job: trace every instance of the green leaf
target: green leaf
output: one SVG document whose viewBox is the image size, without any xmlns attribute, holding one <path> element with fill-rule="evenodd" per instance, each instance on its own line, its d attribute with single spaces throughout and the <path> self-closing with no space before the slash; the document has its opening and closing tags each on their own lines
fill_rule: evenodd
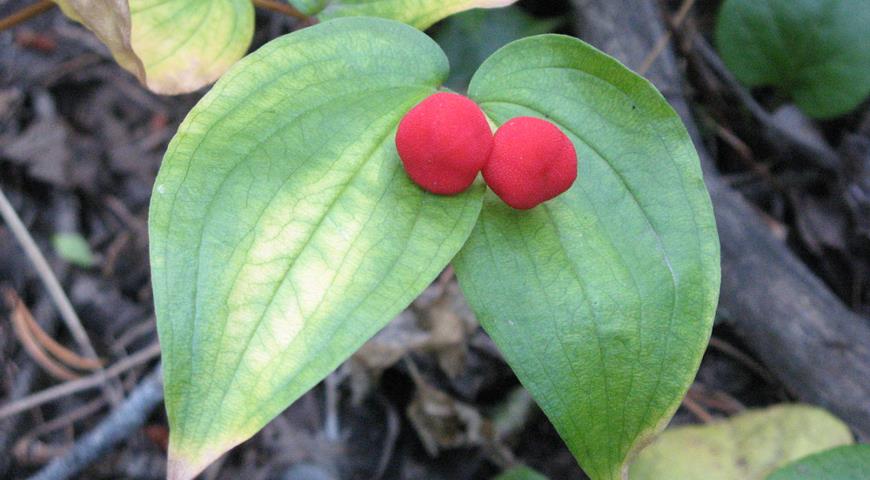
<svg viewBox="0 0 870 480">
<path fill-rule="evenodd" d="M 772 85 L 791 95 L 799 107 L 811 116 L 822 118 L 832 117 L 851 111 L 870 94 L 870 50 L 867 46 L 867 30 L 870 23 L 870 3 L 866 0 L 726 0 L 720 11 L 716 31 L 716 42 L 724 61 L 738 78 L 750 87 Z"/>
<path fill-rule="evenodd" d="M 406 23 L 422 30 L 427 28 L 442 19 L 455 13 L 474 8 L 495 8 L 509 5 L 518 0 L 287 0 L 296 8 L 309 15 L 316 15 L 318 19 L 325 20 L 348 16 L 372 16 L 393 19 Z"/>
<path fill-rule="evenodd" d="M 51 238 L 53 247 L 59 256 L 70 263 L 83 268 L 89 268 L 94 266 L 96 261 L 88 243 L 81 235 L 74 233 L 58 233 Z"/>
<path fill-rule="evenodd" d="M 532 469 L 525 466 L 519 466 L 504 472 L 495 478 L 494 480 L 549 480 L 545 476 Z"/>
<path fill-rule="evenodd" d="M 822 409 L 800 405 L 784 405 L 743 413 L 724 421 L 702 426 L 691 426 L 669 429 L 640 453 L 630 470 L 630 480 L 654 480 L 669 479 L 692 480 L 760 480 L 778 467 L 798 458 L 835 446 L 852 443 L 852 437 L 847 426 Z M 795 478 L 820 480 L 824 477 L 809 475 Z"/>
<path fill-rule="evenodd" d="M 472 76 L 482 63 L 495 51 L 510 42 L 524 37 L 551 32 L 563 23 L 563 19 L 539 19 L 526 13 L 516 5 L 499 9 L 474 9 L 447 18 L 438 28 L 434 37 L 447 55 L 451 66 L 451 73 L 447 83 L 449 87 L 458 90 L 465 90 Z"/>
<path fill-rule="evenodd" d="M 254 22 L 254 9 L 250 0 L 130 0 L 130 8 L 132 15 L 132 48 L 142 60 L 146 74 L 147 86 L 156 93 L 175 94 L 194 91 L 214 81 L 245 54 L 249 47 L 253 36 Z"/>
<path fill-rule="evenodd" d="M 805 457 L 790 464 L 780 469 L 768 477 L 767 480 L 866 480 L 870 471 L 870 445 L 859 445 L 843 446 Z"/>
<path fill-rule="evenodd" d="M 658 431 L 674 412 L 694 376 L 709 336 L 719 288 L 719 246 L 711 205 L 702 178 L 698 157 L 682 122 L 652 85 L 608 56 L 573 37 L 546 35 L 519 40 L 503 48 L 486 61 L 471 82 L 469 93 L 498 125 L 520 115 L 544 117 L 560 126 L 574 142 L 579 158 L 579 178 L 570 191 L 530 211 L 514 211 L 488 193 L 480 220 L 455 263 L 460 284 L 474 311 L 521 381 L 537 401 L 592 479 L 617 479 L 628 455 L 645 439 Z"/>
<path fill-rule="evenodd" d="M 309 16 L 315 15 L 323 10 L 329 2 L 331 0 L 288 0 L 289 3 L 302 13 Z"/>
<path fill-rule="evenodd" d="M 153 288 L 164 364 L 166 403 L 170 425 L 170 479 L 189 479 L 227 449 L 250 437 L 287 406 L 322 379 L 412 301 L 436 277 L 464 243 L 479 215 L 484 187 L 479 183 L 460 196 L 444 197 L 424 193 L 406 177 L 394 147 L 395 128 L 406 111 L 437 89 L 447 75 L 447 58 L 431 39 L 409 26 L 387 20 L 355 18 L 322 23 L 272 41 L 234 66 L 189 114 L 170 145 L 155 184 L 149 219 Z"/>
<path fill-rule="evenodd" d="M 130 9 L 127 0 L 54 0 L 66 16 L 82 24 L 90 30 L 108 47 L 118 64 L 136 76 L 141 82 L 145 83 L 145 71 L 141 60 L 133 50 L 131 43 L 131 28 Z"/>
</svg>

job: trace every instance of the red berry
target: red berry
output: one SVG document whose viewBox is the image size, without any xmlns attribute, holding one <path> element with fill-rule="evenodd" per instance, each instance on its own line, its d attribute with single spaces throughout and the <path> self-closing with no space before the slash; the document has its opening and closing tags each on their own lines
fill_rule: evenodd
<svg viewBox="0 0 870 480">
<path fill-rule="evenodd" d="M 493 144 L 493 135 L 484 114 L 474 102 L 464 96 L 452 93 L 436 93 L 421 102 L 408 112 L 399 124 L 396 136 L 396 147 L 405 169 L 411 179 L 425 190 L 436 194 L 451 195 L 460 193 L 470 186 L 487 160 Z"/>
<path fill-rule="evenodd" d="M 516 209 L 529 209 L 555 197 L 569 189 L 577 177 L 577 155 L 571 140 L 555 125 L 545 120 L 532 117 L 517 117 L 502 125 L 495 133 L 493 148 L 488 162 L 483 169 L 483 177 L 490 188 L 506 203 Z"/>
</svg>

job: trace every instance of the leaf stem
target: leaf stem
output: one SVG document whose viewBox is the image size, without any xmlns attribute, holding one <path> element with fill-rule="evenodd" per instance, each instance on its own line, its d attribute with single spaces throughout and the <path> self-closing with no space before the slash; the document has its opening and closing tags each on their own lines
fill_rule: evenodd
<svg viewBox="0 0 870 480">
<path fill-rule="evenodd" d="M 296 9 L 289 4 L 280 2 L 275 0 L 251 0 L 255 7 L 279 13 L 305 21 L 309 20 L 309 17 Z"/>
<path fill-rule="evenodd" d="M 51 0 L 38 0 L 38 1 L 19 10 L 4 18 L 0 19 L 0 31 L 4 31 L 52 9 L 56 4 Z"/>
</svg>

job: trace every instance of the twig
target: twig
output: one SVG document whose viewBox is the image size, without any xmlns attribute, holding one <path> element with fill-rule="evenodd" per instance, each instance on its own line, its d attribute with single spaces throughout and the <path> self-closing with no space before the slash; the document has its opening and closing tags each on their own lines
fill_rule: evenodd
<svg viewBox="0 0 870 480">
<path fill-rule="evenodd" d="M 0 214 L 34 266 L 74 339 L 86 356 L 97 359 L 97 355 L 79 318 L 53 272 L 36 244 L 0 187 Z"/>
<path fill-rule="evenodd" d="M 35 364 L 31 362 L 24 362 L 24 365 L 16 373 L 9 397 L 13 401 L 23 397 L 29 393 L 37 372 Z M 7 452 L 13 436 L 16 432 L 21 417 L 0 420 L 0 452 Z M 7 478 L 7 475 L 11 461 L 11 455 L 0 454 L 0 478 Z"/>
<path fill-rule="evenodd" d="M 690 395 L 686 395 L 682 401 L 682 405 L 700 420 L 706 424 L 714 422 L 715 418 L 708 412 L 698 403 L 693 399 L 692 399 Z"/>
<path fill-rule="evenodd" d="M 36 322 L 32 315 L 29 314 L 23 317 L 27 323 L 27 327 L 33 336 L 47 351 L 69 367 L 81 370 L 98 370 L 104 365 L 101 360 L 83 357 L 79 355 L 60 344 L 43 330 L 41 326 Z"/>
<path fill-rule="evenodd" d="M 128 346 L 136 340 L 145 335 L 156 331 L 156 319 L 152 316 L 124 331 L 113 344 L 110 348 L 115 352 L 121 354 L 125 353 Z"/>
<path fill-rule="evenodd" d="M 102 275 L 108 278 L 113 276 L 115 269 L 115 265 L 121 253 L 130 241 L 132 237 L 129 232 L 123 231 L 107 246 L 103 261 L 103 266 L 101 270 Z"/>
<path fill-rule="evenodd" d="M 113 195 L 106 195 L 103 199 L 104 204 L 126 227 L 134 232 L 139 238 L 143 240 L 147 238 L 147 226 L 145 221 L 137 217 L 131 213 L 123 202 Z"/>
<path fill-rule="evenodd" d="M 730 357 L 744 366 L 766 382 L 772 385 L 778 385 L 779 383 L 770 372 L 748 355 L 729 343 L 716 337 L 710 337 L 709 346 Z"/>
<path fill-rule="evenodd" d="M 819 167 L 829 170 L 836 170 L 840 163 L 839 157 L 833 149 L 810 142 L 791 130 L 784 128 L 774 120 L 773 115 L 758 103 L 747 89 L 737 80 L 714 50 L 701 35 L 692 35 L 691 42 L 693 47 L 713 70 L 728 86 L 734 92 L 738 99 L 756 119 L 760 123 L 773 134 L 800 150 Z"/>
<path fill-rule="evenodd" d="M 720 124 L 714 120 L 710 119 L 710 122 L 714 124 L 715 129 L 717 136 L 729 145 L 734 150 L 744 163 L 752 165 L 754 170 L 759 171 L 765 169 L 755 166 L 753 153 L 750 147 L 734 133 L 729 129 Z M 770 177 L 769 173 L 764 171 L 766 177 Z"/>
<path fill-rule="evenodd" d="M 272 0 L 252 0 L 252 2 L 256 7 L 272 11 L 302 20 L 309 20 L 309 17 L 288 4 Z"/>
<path fill-rule="evenodd" d="M 55 5 L 54 0 L 40 0 L 32 4 L 19 10 L 4 18 L 0 19 L 0 31 L 4 31 L 52 9 Z"/>
<path fill-rule="evenodd" d="M 383 449 L 374 474 L 371 480 L 380 480 L 385 474 L 395 450 L 396 441 L 400 432 L 400 422 L 399 417 L 392 404 L 384 396 L 378 395 L 378 401 L 384 407 L 386 414 L 386 432 Z"/>
<path fill-rule="evenodd" d="M 737 154 L 737 156 L 751 171 L 756 176 L 764 180 L 773 189 L 783 194 L 787 194 L 788 190 L 779 179 L 771 174 L 770 169 L 766 164 L 758 163 L 754 158 L 754 154 L 747 144 L 729 129 L 720 124 L 711 116 L 703 112 L 698 114 L 699 120 L 704 122 L 709 128 L 715 131 L 716 135 L 732 148 Z"/>
<path fill-rule="evenodd" d="M 16 293 L 10 287 L 3 290 L 6 301 L 11 311 L 10 318 L 13 328 L 13 330 L 22 346 L 31 358 L 44 370 L 52 376 L 58 379 L 65 380 L 73 380 L 79 378 L 79 376 L 59 363 L 47 354 L 42 347 L 34 338 L 28 327 L 27 317 L 31 317 L 31 314 Z"/>
<path fill-rule="evenodd" d="M 40 441 L 39 437 L 46 434 L 69 426 L 96 413 L 108 404 L 106 397 L 98 397 L 71 411 L 40 425 L 22 435 L 13 448 L 13 454 L 20 461 L 45 463 L 55 457 L 63 454 L 69 447 L 65 445 L 48 444 Z"/>
<path fill-rule="evenodd" d="M 686 396 L 690 397 L 706 407 L 720 411 L 728 415 L 733 415 L 746 410 L 746 406 L 738 400 L 723 390 L 712 390 L 700 382 L 695 382 L 690 388 Z"/>
<path fill-rule="evenodd" d="M 636 72 L 643 76 L 668 45 L 673 35 L 673 31 L 679 28 L 694 5 L 696 0 L 683 0 L 683 1 L 678 11 L 674 16 L 671 22 L 671 28 L 662 34 L 658 39 L 653 48 L 644 60 Z"/>
<path fill-rule="evenodd" d="M 61 345 L 44 330 L 35 320 L 27 307 L 14 289 L 6 288 L 3 291 L 9 307 L 12 311 L 13 327 L 17 322 L 22 323 L 22 330 L 26 330 L 25 335 L 30 336 L 43 348 L 67 366 L 78 370 L 96 370 L 102 367 L 102 361 L 83 357 Z"/>
<path fill-rule="evenodd" d="M 102 386 L 109 378 L 113 378 L 137 366 L 145 363 L 159 356 L 160 352 L 159 344 L 155 343 L 119 361 L 103 371 L 58 385 L 0 407 L 0 419 L 10 416 L 65 396 L 85 390 Z"/>
<path fill-rule="evenodd" d="M 80 349 L 84 352 L 85 356 L 98 361 L 98 357 L 82 324 L 72 305 L 53 272 L 30 234 L 0 187 L 0 215 L 7 224 L 35 268 L 66 325 Z M 120 387 L 110 382 L 100 384 L 108 398 L 114 405 L 120 402 L 122 394 Z M 103 371 L 101 367 L 97 372 L 97 375 L 103 376 Z"/>
<path fill-rule="evenodd" d="M 163 400 L 162 377 L 159 365 L 144 379 L 121 405 L 95 428 L 76 442 L 75 446 L 64 456 L 56 459 L 31 478 L 31 480 L 64 480 L 75 476 L 115 445 L 129 436 L 143 425 L 152 411 Z"/>
</svg>

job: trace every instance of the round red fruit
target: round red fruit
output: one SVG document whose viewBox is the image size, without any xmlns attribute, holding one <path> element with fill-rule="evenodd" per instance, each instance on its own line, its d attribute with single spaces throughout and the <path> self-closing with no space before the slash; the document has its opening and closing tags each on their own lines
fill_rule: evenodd
<svg viewBox="0 0 870 480">
<path fill-rule="evenodd" d="M 408 112 L 399 124 L 396 136 L 396 147 L 405 169 L 410 178 L 422 188 L 435 194 L 454 195 L 466 190 L 472 183 L 486 162 L 493 145 L 493 134 L 484 114 L 473 101 L 459 94 L 442 92 L 428 97 Z"/>
<path fill-rule="evenodd" d="M 481 171 L 488 186 L 506 203 L 516 209 L 530 209 L 561 194 L 570 188 L 577 176 L 577 155 L 571 140 L 556 126 L 549 121 L 532 117 L 517 117 L 503 124 L 495 133 L 493 148 L 488 162 Z"/>
</svg>

